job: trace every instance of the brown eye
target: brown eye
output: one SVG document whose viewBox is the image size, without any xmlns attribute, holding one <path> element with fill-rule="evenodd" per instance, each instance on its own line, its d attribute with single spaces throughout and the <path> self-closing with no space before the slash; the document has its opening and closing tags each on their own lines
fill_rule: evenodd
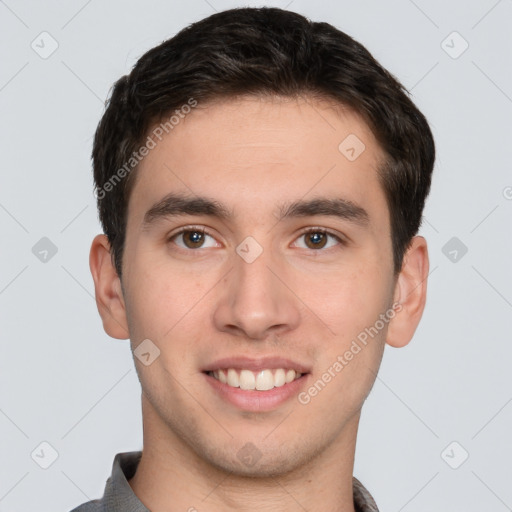
<svg viewBox="0 0 512 512">
<path fill-rule="evenodd" d="M 205 238 L 204 232 L 196 231 L 185 231 L 182 233 L 184 244 L 189 248 L 199 248 L 204 242 L 204 236 Z"/>
<path fill-rule="evenodd" d="M 317 231 L 313 232 L 309 232 L 304 235 L 306 244 L 308 248 L 315 249 L 323 248 L 326 244 L 328 234 L 324 232 Z"/>
<path fill-rule="evenodd" d="M 182 249 L 200 249 L 214 247 L 218 247 L 216 240 L 203 229 L 197 229 L 189 228 L 187 229 L 183 229 L 169 238 L 168 241 L 172 242 Z"/>
<path fill-rule="evenodd" d="M 310 228 L 301 234 L 295 243 L 298 246 L 305 249 L 319 250 L 324 249 L 329 249 L 337 245 L 341 246 L 344 245 L 343 239 L 336 235 L 320 228 Z"/>
</svg>

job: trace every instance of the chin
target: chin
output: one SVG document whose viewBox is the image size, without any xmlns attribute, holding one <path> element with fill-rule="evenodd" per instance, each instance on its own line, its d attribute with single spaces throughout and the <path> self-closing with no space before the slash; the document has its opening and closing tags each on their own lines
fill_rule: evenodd
<svg viewBox="0 0 512 512">
<path fill-rule="evenodd" d="M 259 449 L 252 442 L 244 443 L 240 449 L 233 448 L 239 443 L 232 442 L 229 446 L 219 447 L 204 447 L 196 452 L 206 463 L 223 472 L 242 478 L 272 478 L 281 477 L 299 470 L 319 452 L 311 447 L 288 447 L 284 450 L 282 445 L 274 446 L 267 442 L 265 446 Z"/>
<path fill-rule="evenodd" d="M 251 465 L 245 464 L 236 459 L 216 461 L 213 461 L 217 467 L 223 471 L 242 478 L 259 478 L 263 479 L 281 477 L 294 471 L 297 467 L 297 461 L 288 459 L 284 460 L 280 458 L 274 458 L 269 461 L 268 458 L 263 456 L 261 460 Z"/>
</svg>

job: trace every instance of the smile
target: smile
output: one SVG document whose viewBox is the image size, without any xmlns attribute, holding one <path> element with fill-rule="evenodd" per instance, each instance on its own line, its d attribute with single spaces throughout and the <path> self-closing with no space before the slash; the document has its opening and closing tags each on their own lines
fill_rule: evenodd
<svg viewBox="0 0 512 512">
<path fill-rule="evenodd" d="M 301 377 L 303 374 L 293 369 L 278 368 L 276 369 L 265 369 L 257 371 L 253 371 L 246 369 L 239 369 L 230 368 L 226 369 L 220 369 L 208 372 L 209 375 L 222 383 L 234 388 L 238 388 L 245 390 L 267 391 L 288 384 Z"/>
</svg>

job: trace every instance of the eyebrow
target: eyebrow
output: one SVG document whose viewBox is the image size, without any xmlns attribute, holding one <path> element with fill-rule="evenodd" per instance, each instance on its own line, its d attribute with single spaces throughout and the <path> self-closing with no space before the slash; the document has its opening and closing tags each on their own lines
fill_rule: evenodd
<svg viewBox="0 0 512 512">
<path fill-rule="evenodd" d="M 167 218 L 184 215 L 203 216 L 215 217 L 223 221 L 228 221 L 234 218 L 234 212 L 221 203 L 206 197 L 192 197 L 175 193 L 171 193 L 153 205 L 144 215 L 143 227 L 147 228 L 159 219 Z M 363 226 L 369 224 L 369 215 L 365 209 L 349 200 L 341 198 L 324 198 L 320 197 L 309 200 L 301 200 L 279 205 L 277 209 L 279 221 L 290 218 L 313 216 L 330 216 L 350 221 Z"/>
</svg>

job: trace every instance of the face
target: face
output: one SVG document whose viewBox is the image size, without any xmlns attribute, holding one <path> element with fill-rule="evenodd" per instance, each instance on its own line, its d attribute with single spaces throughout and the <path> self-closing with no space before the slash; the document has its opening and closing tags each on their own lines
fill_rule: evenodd
<svg viewBox="0 0 512 512">
<path fill-rule="evenodd" d="M 140 164 L 130 199 L 123 263 L 123 292 L 121 312 L 128 327 L 133 349 L 146 340 L 148 365 L 134 358 L 142 388 L 145 419 L 162 442 L 177 446 L 215 467 L 245 475 L 278 475 L 300 467 L 326 451 L 355 441 L 359 412 L 375 380 L 389 328 L 400 314 L 393 306 L 399 292 L 393 266 L 389 212 L 376 170 L 384 155 L 363 120 L 347 110 L 314 100 L 244 98 L 197 107 L 154 147 Z"/>
</svg>

